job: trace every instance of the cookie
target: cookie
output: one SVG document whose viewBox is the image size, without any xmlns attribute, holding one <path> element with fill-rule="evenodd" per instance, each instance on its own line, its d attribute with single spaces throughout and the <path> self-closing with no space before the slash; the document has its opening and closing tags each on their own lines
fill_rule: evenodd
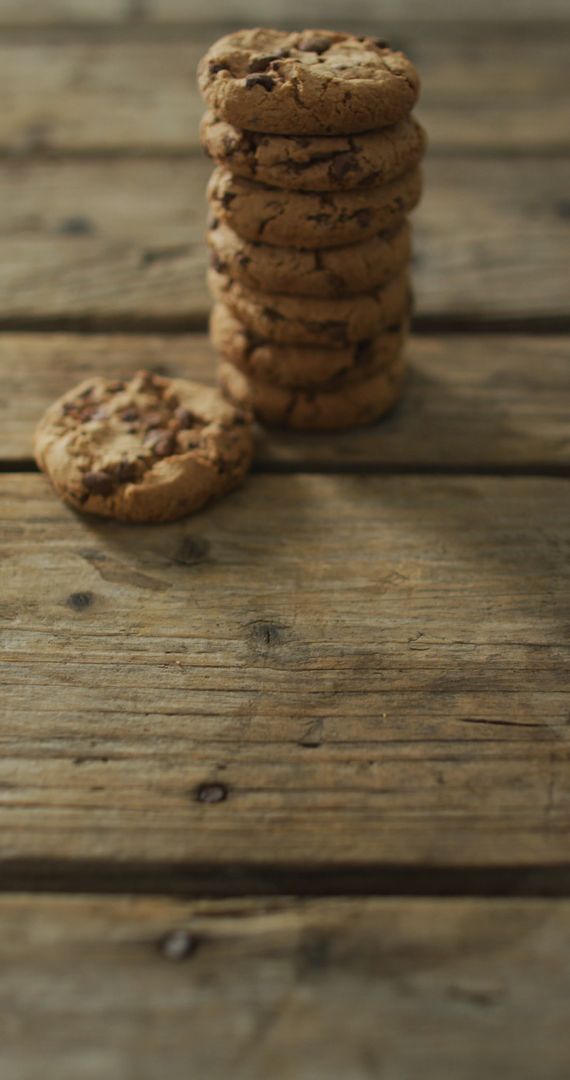
<svg viewBox="0 0 570 1080">
<path fill-rule="evenodd" d="M 415 119 L 410 117 L 382 130 L 353 135 L 319 136 L 284 136 L 263 134 L 239 129 L 207 112 L 201 123 L 201 138 L 204 149 L 215 162 L 235 174 L 267 185 L 286 189 L 318 192 L 347 190 L 362 186 L 384 184 L 413 169 L 420 161 L 425 151 L 426 140 L 424 131 Z"/>
<path fill-rule="evenodd" d="M 207 279 L 215 299 L 224 303 L 243 324 L 257 336 L 282 344 L 303 344 L 341 348 L 377 334 L 402 320 L 410 311 L 410 290 L 407 272 L 402 272 L 382 287 L 343 299 L 331 300 L 309 297 L 258 293 L 245 287 L 211 268 Z"/>
<path fill-rule="evenodd" d="M 401 356 L 389 365 L 358 381 L 350 381 L 332 390 L 289 389 L 248 377 L 227 361 L 220 364 L 219 379 L 223 391 L 230 401 L 241 407 L 251 407 L 258 418 L 266 424 L 300 429 L 321 430 L 342 428 L 371 423 L 378 419 L 393 407 L 401 394 L 405 372 L 405 362 Z"/>
<path fill-rule="evenodd" d="M 274 383 L 284 387 L 314 387 L 334 389 L 342 379 L 346 382 L 359 379 L 392 363 L 403 349 L 408 322 L 403 322 L 370 339 L 358 342 L 340 349 L 294 345 L 281 345 L 257 337 L 242 324 L 224 304 L 215 304 L 211 315 L 210 328 L 212 342 L 223 358 L 257 381 Z"/>
<path fill-rule="evenodd" d="M 228 170 L 217 167 L 213 172 L 208 185 L 208 195 L 213 213 L 213 222 L 220 220 L 226 223 L 240 236 L 248 240 L 279 246 L 314 249 L 357 243 L 394 227 L 418 203 L 422 190 L 421 171 L 417 168 L 384 185 L 347 191 L 312 193 L 272 188 L 234 175 Z"/>
<path fill-rule="evenodd" d="M 321 30 L 308 30 L 293 33 L 270 29 L 254 29 L 235 32 L 216 41 L 199 63 L 198 72 L 200 90 L 207 104 L 221 119 L 246 130 L 291 135 L 333 135 L 375 130 L 395 123 L 407 116 L 419 96 L 419 76 L 405 54 L 393 51 L 382 39 Z"/>
<path fill-rule="evenodd" d="M 411 259 L 411 230 L 406 221 L 390 232 L 377 235 L 362 243 L 339 247 L 310 250 L 277 247 L 245 240 L 221 221 L 208 234 L 212 267 L 250 289 L 272 293 L 295 294 L 327 298 L 344 296 L 366 291 L 383 284 Z"/>
<path fill-rule="evenodd" d="M 226 403 L 218 391 L 195 383 L 140 372 L 128 380 L 113 380 L 100 377 L 88 378 L 53 404 L 40 421 L 35 438 L 36 461 L 63 500 L 82 511 L 127 521 L 156 522 L 178 519 L 234 487 L 249 469 L 254 452 L 249 414 Z"/>
</svg>

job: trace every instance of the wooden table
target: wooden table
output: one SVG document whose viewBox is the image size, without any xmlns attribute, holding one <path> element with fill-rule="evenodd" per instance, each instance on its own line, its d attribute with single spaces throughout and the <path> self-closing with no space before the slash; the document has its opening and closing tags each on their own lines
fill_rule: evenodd
<svg viewBox="0 0 570 1080">
<path fill-rule="evenodd" d="M 426 197 L 416 217 L 416 317 L 408 394 L 396 415 L 377 427 L 323 438 L 262 433 L 254 475 L 237 493 L 188 520 L 158 529 L 84 520 L 59 504 L 30 460 L 33 424 L 51 399 L 90 371 L 125 372 L 142 366 L 214 380 L 214 357 L 207 341 L 203 193 L 209 166 L 199 153 L 193 68 L 206 43 L 225 28 L 223 0 L 2 0 L 0 7 L 0 301 L 3 684 L 0 773 L 0 1071 L 1 1080 L 214 1080 L 231 1075 L 247 1080 L 521 1080 L 565 1080 L 569 1076 L 570 914 L 570 719 L 568 693 L 569 383 L 568 375 L 570 186 L 565 7 L 561 1 L 478 3 L 435 1 L 428 24 L 420 0 L 386 0 L 382 33 L 411 52 L 424 76 L 423 119 L 431 137 Z M 276 22 L 284 5 L 250 0 L 235 7 L 236 23 Z M 378 28 L 375 4 L 361 0 L 352 25 Z M 336 0 L 311 21 L 341 25 L 347 7 Z M 300 23 L 307 5 L 291 0 L 287 16 Z"/>
</svg>

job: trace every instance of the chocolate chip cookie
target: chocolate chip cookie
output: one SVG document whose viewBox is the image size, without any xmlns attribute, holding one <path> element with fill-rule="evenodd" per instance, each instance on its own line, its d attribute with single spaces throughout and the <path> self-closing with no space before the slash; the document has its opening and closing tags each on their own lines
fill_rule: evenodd
<svg viewBox="0 0 570 1080">
<path fill-rule="evenodd" d="M 208 237 L 213 268 L 250 289 L 273 293 L 296 294 L 302 291 L 303 295 L 328 298 L 344 296 L 366 291 L 383 284 L 410 260 L 411 254 L 411 230 L 406 221 L 389 232 L 380 234 L 360 243 L 339 247 L 308 250 L 285 248 L 244 240 L 230 227 L 219 221 L 216 227 L 209 230 Z"/>
<path fill-rule="evenodd" d="M 400 396 L 405 374 L 405 362 L 401 356 L 389 365 L 360 380 L 342 383 L 333 389 L 290 389 L 248 377 L 227 361 L 220 364 L 219 377 L 221 388 L 231 402 L 241 407 L 251 407 L 258 418 L 265 424 L 312 430 L 336 429 L 371 423 L 379 418 L 392 408 Z"/>
<path fill-rule="evenodd" d="M 218 167 L 212 173 L 207 192 L 213 213 L 213 221 L 222 220 L 242 237 L 252 241 L 280 246 L 313 249 L 358 243 L 393 227 L 419 202 L 422 186 L 421 171 L 417 168 L 390 182 L 379 186 L 344 191 L 313 193 L 272 188 L 232 174 L 229 170 Z"/>
<path fill-rule="evenodd" d="M 419 163 L 425 151 L 425 132 L 412 116 L 382 130 L 346 136 L 277 136 L 241 130 L 207 112 L 201 124 L 201 138 L 204 149 L 216 163 L 238 175 L 271 186 L 293 190 L 316 191 L 336 191 L 386 183 L 411 170 Z"/>
<path fill-rule="evenodd" d="M 179 379 L 168 379 L 142 371 L 127 380 L 90 377 L 53 404 L 39 423 L 35 438 L 36 461 L 63 500 L 79 510 L 127 521 L 158 522 L 180 518 L 234 487 L 249 469 L 254 452 L 249 412 L 228 405 L 217 390 Z"/>
<path fill-rule="evenodd" d="M 331 389 L 337 388 L 341 379 L 346 382 L 357 380 L 391 364 L 402 350 L 407 328 L 406 321 L 391 327 L 372 339 L 361 341 L 339 349 L 297 345 L 281 345 L 259 338 L 240 322 L 224 304 L 214 305 L 210 322 L 211 339 L 221 356 L 256 381 L 271 382 L 283 387 Z"/>
<path fill-rule="evenodd" d="M 343 299 L 331 300 L 309 297 L 259 293 L 248 289 L 223 274 L 209 269 L 209 286 L 215 298 L 225 304 L 248 329 L 261 338 L 282 344 L 301 344 L 340 348 L 373 336 L 395 324 L 399 324 L 410 311 L 410 291 L 407 272 L 402 272 L 382 287 Z"/>
<path fill-rule="evenodd" d="M 201 60 L 198 69 L 199 86 L 206 103 L 221 119 L 246 130 L 291 135 L 334 135 L 374 130 L 393 124 L 407 116 L 419 96 L 419 78 L 414 67 L 404 54 L 392 50 L 382 39 L 321 30 L 308 30 L 293 33 L 270 29 L 254 29 L 235 32 L 218 40 Z"/>
</svg>

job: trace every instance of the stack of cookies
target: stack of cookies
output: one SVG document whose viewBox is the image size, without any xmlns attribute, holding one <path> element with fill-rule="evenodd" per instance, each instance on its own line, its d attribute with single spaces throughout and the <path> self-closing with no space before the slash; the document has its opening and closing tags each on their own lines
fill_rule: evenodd
<svg viewBox="0 0 570 1080">
<path fill-rule="evenodd" d="M 207 190 L 211 209 L 208 238 L 211 251 L 210 288 L 215 301 L 211 322 L 212 339 L 221 356 L 220 381 L 226 396 L 236 404 L 250 404 L 263 423 L 322 430 L 374 421 L 392 406 L 400 394 L 404 373 L 403 347 L 410 313 L 410 230 L 406 218 L 422 194 L 419 164 L 425 149 L 425 134 L 410 113 L 418 97 L 419 79 L 410 61 L 381 40 L 325 31 L 288 32 L 258 29 L 231 34 L 214 44 L 199 65 L 199 82 L 208 110 L 201 128 L 203 146 L 217 164 Z"/>
</svg>

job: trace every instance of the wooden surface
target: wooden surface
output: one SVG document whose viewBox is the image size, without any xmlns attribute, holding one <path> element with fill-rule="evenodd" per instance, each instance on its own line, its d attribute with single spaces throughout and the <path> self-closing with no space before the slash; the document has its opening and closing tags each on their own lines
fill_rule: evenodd
<svg viewBox="0 0 570 1080">
<path fill-rule="evenodd" d="M 385 1076 L 395 1080 L 422 1080 L 534 1077 L 563 1080 L 570 1068 L 567 1022 L 569 992 L 570 906 L 567 902 L 442 900 L 292 901 L 178 903 L 154 899 L 138 901 L 15 896 L 0 901 L 0 920 L 5 931 L 0 942 L 0 1070 L 3 1076 L 25 1076 L 27 1080 L 76 1080 L 77 1076 L 110 1080 L 202 1077 L 259 1080 L 363 1080 Z"/>
<path fill-rule="evenodd" d="M 259 431 L 255 473 L 239 491 L 189 520 L 161 528 L 132 528 L 80 518 L 59 504 L 31 461 L 32 426 L 49 400 L 90 371 L 130 371 L 142 366 L 212 380 L 214 359 L 206 340 L 204 193 L 209 164 L 199 154 L 194 66 L 206 43 L 231 26 L 305 22 L 306 4 L 252 0 L 56 0 L 0 0 L 0 514 L 2 697 L 0 776 L 0 1076 L 4 1080 L 145 1080 L 235 1076 L 240 1080 L 566 1080 L 570 1072 L 568 1025 L 570 738 L 568 687 L 569 565 L 569 106 L 566 82 L 567 5 L 558 0 L 459 1 L 387 0 L 381 11 L 373 0 L 312 6 L 310 21 L 381 33 L 415 57 L 423 77 L 422 118 L 430 134 L 425 200 L 415 218 L 416 317 L 406 398 L 385 424 L 324 438 Z"/>
<path fill-rule="evenodd" d="M 0 151 L 11 154 L 42 153 L 186 154 L 199 151 L 198 125 L 203 108 L 193 76 L 199 59 L 212 38 L 212 33 L 164 29 L 160 32 L 126 36 L 123 31 L 87 39 L 82 35 L 63 38 L 56 36 L 8 37 L 0 45 L 0 96 L 6 104 L 0 115 Z M 420 68 L 424 86 L 419 113 L 429 133 L 432 155 L 449 148 L 550 151 L 569 146 L 568 91 L 565 75 L 569 41 L 555 28 L 475 25 L 467 36 L 460 25 L 438 27 L 403 23 L 389 29 L 392 42 L 405 48 Z"/>
<path fill-rule="evenodd" d="M 297 476 L 254 478 L 231 497 L 187 521 L 163 528 L 137 528 L 86 521 L 60 505 L 40 476 L 2 477 L 5 715 L 0 770 L 0 858 L 57 865 L 87 856 L 116 872 L 128 861 L 163 867 L 166 878 L 181 864 L 192 883 L 192 863 L 213 865 L 213 875 L 246 864 L 264 867 L 269 882 L 272 867 L 409 864 L 546 867 L 565 863 L 570 825 L 567 626 L 569 565 L 564 553 L 570 522 L 564 479 Z M 228 797 L 214 806 L 200 800 L 201 785 L 227 785 Z"/>
<path fill-rule="evenodd" d="M 141 327 L 204 325 L 209 304 L 205 281 L 206 251 L 203 238 L 205 219 L 204 189 L 211 165 L 199 158 L 190 162 L 153 160 L 40 161 L 23 159 L 0 164 L 0 239 L 3 255 L 0 271 L 0 326 L 40 323 Z M 414 218 L 416 255 L 414 279 L 418 326 L 484 319 L 500 323 L 570 319 L 570 296 L 567 252 L 570 235 L 567 194 L 570 186 L 570 159 L 552 158 L 546 170 L 539 157 L 513 161 L 508 158 L 475 159 L 459 157 L 433 159 L 426 168 L 426 195 Z"/>
<path fill-rule="evenodd" d="M 396 412 L 382 424 L 337 434 L 334 439 L 259 429 L 256 468 L 315 468 L 345 471 L 356 466 L 377 469 L 493 470 L 567 473 L 570 447 L 567 392 L 570 340 L 565 336 L 447 334 L 439 337 L 415 335 L 408 346 L 410 369 L 406 394 Z M 95 370 L 118 376 L 145 366 L 166 374 L 215 382 L 215 354 L 205 335 L 105 335 L 21 334 L 0 335 L 0 460 L 7 464 L 31 460 L 34 425 L 52 400 Z"/>
<path fill-rule="evenodd" d="M 22 0 L 2 0 L 0 7 L 0 23 L 6 26 L 93 26 L 109 24 L 135 25 L 170 22 L 201 26 L 219 24 L 227 31 L 228 25 L 264 25 L 306 23 L 307 7 L 297 0 L 285 6 L 275 0 L 210 0 L 207 9 L 196 0 L 96 0 Z M 492 21 L 511 20 L 515 24 L 521 21 L 533 25 L 549 19 L 567 19 L 567 6 L 563 0 L 543 0 L 540 7 L 530 0 L 482 0 L 475 6 L 468 0 L 433 0 L 429 9 L 429 21 L 454 19 L 469 22 L 487 19 Z M 313 25 L 345 25 L 352 16 L 353 23 L 378 22 L 378 8 L 374 0 L 358 0 L 349 10 L 340 0 L 322 0 L 311 7 Z M 385 0 L 382 6 L 382 22 L 393 18 L 411 20 L 426 18 L 425 4 L 420 0 Z"/>
</svg>

